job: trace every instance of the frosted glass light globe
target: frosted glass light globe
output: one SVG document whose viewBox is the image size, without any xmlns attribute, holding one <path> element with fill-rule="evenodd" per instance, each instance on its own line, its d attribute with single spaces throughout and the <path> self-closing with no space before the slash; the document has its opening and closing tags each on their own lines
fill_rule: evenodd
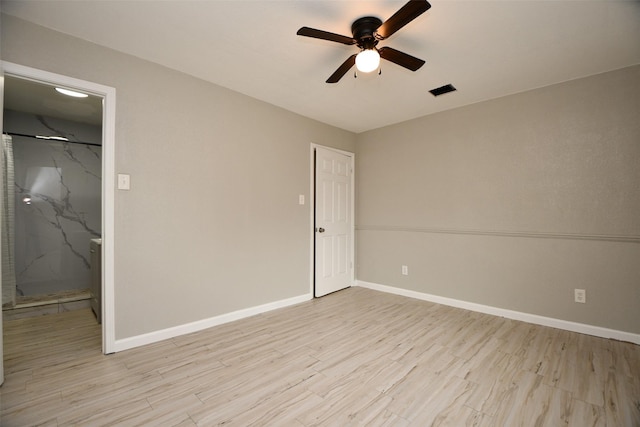
<svg viewBox="0 0 640 427">
<path fill-rule="evenodd" d="M 365 49 L 357 55 L 355 60 L 357 69 L 362 72 L 365 73 L 371 72 L 379 68 L 380 60 L 380 56 L 376 49 Z"/>
</svg>

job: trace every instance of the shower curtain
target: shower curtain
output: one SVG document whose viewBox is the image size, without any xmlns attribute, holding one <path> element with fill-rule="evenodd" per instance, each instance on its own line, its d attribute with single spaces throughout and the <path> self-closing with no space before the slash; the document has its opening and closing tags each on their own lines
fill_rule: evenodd
<svg viewBox="0 0 640 427">
<path fill-rule="evenodd" d="M 2 174 L 0 174 L 0 185 L 2 192 L 1 236 L 2 258 L 2 305 L 14 306 L 16 295 L 16 284 L 14 250 L 14 238 L 15 234 L 14 229 L 15 202 L 14 179 L 14 165 L 12 141 L 11 136 L 2 134 L 2 148 L 0 151 L 0 159 L 2 166 Z"/>
</svg>

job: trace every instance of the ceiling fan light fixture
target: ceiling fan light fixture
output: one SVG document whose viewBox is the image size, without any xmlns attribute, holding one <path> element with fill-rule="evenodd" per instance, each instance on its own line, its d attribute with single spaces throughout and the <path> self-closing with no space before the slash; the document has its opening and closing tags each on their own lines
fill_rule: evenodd
<svg viewBox="0 0 640 427">
<path fill-rule="evenodd" d="M 430 3 L 426 0 L 410 0 L 384 22 L 379 18 L 374 16 L 364 16 L 357 19 L 351 25 L 352 37 L 307 27 L 301 27 L 296 34 L 302 36 L 325 40 L 351 46 L 356 45 L 361 51 L 357 54 L 350 55 L 335 71 L 326 81 L 326 83 L 336 83 L 355 65 L 358 72 L 369 73 L 379 69 L 381 58 L 396 64 L 411 71 L 416 71 L 424 65 L 425 61 L 387 46 L 377 49 L 378 42 L 386 39 L 411 22 L 431 7 Z"/>
<path fill-rule="evenodd" d="M 376 49 L 365 49 L 356 55 L 355 61 L 358 71 L 365 73 L 371 72 L 379 68 L 380 60 L 380 55 Z"/>
</svg>

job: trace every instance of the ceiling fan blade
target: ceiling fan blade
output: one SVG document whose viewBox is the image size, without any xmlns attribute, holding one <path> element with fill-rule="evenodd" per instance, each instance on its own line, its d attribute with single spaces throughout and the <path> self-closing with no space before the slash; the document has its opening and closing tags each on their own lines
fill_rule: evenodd
<svg viewBox="0 0 640 427">
<path fill-rule="evenodd" d="M 315 38 L 336 42 L 348 45 L 353 45 L 357 43 L 353 38 L 337 34 L 321 30 L 311 28 L 307 27 L 303 27 L 298 30 L 296 34 L 298 35 Z"/>
<path fill-rule="evenodd" d="M 376 32 L 379 38 L 386 39 L 420 15 L 428 10 L 431 6 L 429 2 L 425 0 L 410 0 L 392 16 L 379 27 Z"/>
<path fill-rule="evenodd" d="M 389 47 L 383 47 L 378 50 L 381 57 L 382 58 L 401 66 L 408 69 L 412 71 L 416 71 L 425 64 L 425 61 Z"/>
<path fill-rule="evenodd" d="M 353 54 L 327 79 L 326 83 L 337 83 L 355 64 L 355 59 L 357 55 Z"/>
</svg>

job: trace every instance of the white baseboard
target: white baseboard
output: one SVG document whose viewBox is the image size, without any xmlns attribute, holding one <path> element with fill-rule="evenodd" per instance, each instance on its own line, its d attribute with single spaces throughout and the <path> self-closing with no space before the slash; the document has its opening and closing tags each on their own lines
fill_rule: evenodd
<svg viewBox="0 0 640 427">
<path fill-rule="evenodd" d="M 640 345 L 640 334 L 636 334 L 597 326 L 579 323 L 500 308 L 429 294 L 420 292 L 362 281 L 356 281 L 355 285 L 374 290 L 408 297 L 468 310 L 503 317 L 510 319 L 571 331 L 604 338 L 629 342 Z"/>
<path fill-rule="evenodd" d="M 117 352 L 153 343 L 198 331 L 255 315 L 307 301 L 314 297 L 310 294 L 307 294 L 298 296 L 236 311 L 213 317 L 177 326 L 144 334 L 127 338 L 116 340 L 114 346 L 114 351 Z"/>
</svg>

